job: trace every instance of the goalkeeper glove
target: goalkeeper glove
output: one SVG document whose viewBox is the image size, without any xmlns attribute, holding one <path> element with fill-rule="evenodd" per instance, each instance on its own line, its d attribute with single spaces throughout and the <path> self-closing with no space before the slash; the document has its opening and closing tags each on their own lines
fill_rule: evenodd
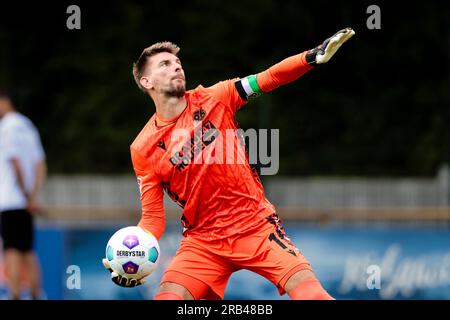
<svg viewBox="0 0 450 320">
<path fill-rule="evenodd" d="M 146 278 L 143 278 L 139 280 L 130 278 L 128 278 L 125 276 L 120 275 L 111 268 L 109 262 L 106 258 L 103 258 L 102 262 L 105 268 L 112 273 L 111 274 L 111 280 L 116 284 L 123 287 L 135 287 L 143 284 L 146 280 Z"/>
<path fill-rule="evenodd" d="M 331 37 L 325 40 L 322 44 L 315 48 L 308 51 L 306 55 L 306 61 L 311 65 L 322 64 L 328 62 L 332 56 L 333 56 L 343 43 L 344 43 L 349 39 L 355 34 L 354 30 L 351 28 L 347 28 L 339 31 Z"/>
</svg>

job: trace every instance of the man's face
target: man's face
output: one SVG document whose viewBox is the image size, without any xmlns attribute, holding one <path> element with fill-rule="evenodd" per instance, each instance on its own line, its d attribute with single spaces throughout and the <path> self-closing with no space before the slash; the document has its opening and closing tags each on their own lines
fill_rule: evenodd
<svg viewBox="0 0 450 320">
<path fill-rule="evenodd" d="M 186 88 L 185 74 L 180 61 L 178 57 L 168 52 L 161 52 L 149 58 L 146 69 L 140 83 L 144 82 L 144 87 L 151 90 L 158 92 L 170 97 L 181 97 L 184 95 Z"/>
</svg>

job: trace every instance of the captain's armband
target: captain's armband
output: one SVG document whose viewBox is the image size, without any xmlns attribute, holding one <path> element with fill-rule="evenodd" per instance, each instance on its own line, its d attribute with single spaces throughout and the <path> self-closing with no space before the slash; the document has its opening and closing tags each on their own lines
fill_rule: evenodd
<svg viewBox="0 0 450 320">
<path fill-rule="evenodd" d="M 256 75 L 251 75 L 244 78 L 238 79 L 240 80 L 235 81 L 235 86 L 238 93 L 241 98 L 246 101 L 257 97 L 264 93 L 263 92 L 259 87 L 256 79 Z"/>
</svg>

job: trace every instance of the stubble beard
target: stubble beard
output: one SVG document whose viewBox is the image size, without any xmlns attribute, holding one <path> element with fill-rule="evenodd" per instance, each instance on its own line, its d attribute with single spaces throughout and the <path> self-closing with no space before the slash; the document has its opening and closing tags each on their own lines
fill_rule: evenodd
<svg viewBox="0 0 450 320">
<path fill-rule="evenodd" d="M 175 85 L 164 93 L 168 97 L 173 97 L 180 98 L 184 96 L 186 90 L 185 88 L 185 84 L 181 84 L 183 85 Z"/>
</svg>

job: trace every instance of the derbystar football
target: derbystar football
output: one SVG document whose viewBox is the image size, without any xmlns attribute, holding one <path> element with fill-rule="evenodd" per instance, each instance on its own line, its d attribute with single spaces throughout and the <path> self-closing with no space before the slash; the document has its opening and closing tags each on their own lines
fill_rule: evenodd
<svg viewBox="0 0 450 320">
<path fill-rule="evenodd" d="M 112 235 L 107 244 L 106 249 L 106 257 L 110 264 L 111 269 L 120 275 L 140 280 L 154 272 L 158 264 L 160 255 L 160 249 L 157 239 L 150 233 L 145 231 L 141 228 L 136 226 L 130 226 L 121 229 Z"/>
</svg>

